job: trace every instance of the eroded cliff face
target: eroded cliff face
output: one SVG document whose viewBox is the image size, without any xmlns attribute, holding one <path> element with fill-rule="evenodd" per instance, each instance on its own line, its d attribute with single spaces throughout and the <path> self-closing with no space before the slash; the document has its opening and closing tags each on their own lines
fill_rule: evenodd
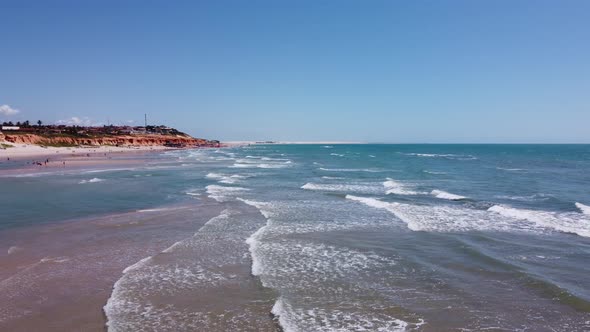
<svg viewBox="0 0 590 332">
<path fill-rule="evenodd" d="M 4 132 L 2 135 L 0 132 L 0 141 L 4 141 L 17 144 L 51 145 L 51 146 L 60 145 L 77 145 L 100 146 L 104 145 L 121 146 L 163 146 L 167 144 L 194 146 L 198 145 L 202 146 L 211 144 L 212 143 L 204 139 L 194 138 L 187 136 L 159 135 L 120 135 L 112 136 L 90 137 L 50 136 L 44 136 L 32 134 L 12 134 Z"/>
</svg>

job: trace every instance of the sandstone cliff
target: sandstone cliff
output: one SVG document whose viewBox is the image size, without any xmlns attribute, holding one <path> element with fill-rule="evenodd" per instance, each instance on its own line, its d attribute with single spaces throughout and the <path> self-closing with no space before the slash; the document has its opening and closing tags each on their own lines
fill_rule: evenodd
<svg viewBox="0 0 590 332">
<path fill-rule="evenodd" d="M 92 137 L 61 136 L 29 134 L 13 134 L 5 132 L 0 137 L 0 141 L 4 141 L 17 144 L 30 144 L 50 146 L 76 146 L 80 145 L 95 146 L 109 145 L 116 146 L 161 146 L 168 145 L 191 146 L 215 146 L 216 142 L 187 136 L 175 135 L 157 135 L 153 134 L 135 135 L 111 135 Z"/>
</svg>

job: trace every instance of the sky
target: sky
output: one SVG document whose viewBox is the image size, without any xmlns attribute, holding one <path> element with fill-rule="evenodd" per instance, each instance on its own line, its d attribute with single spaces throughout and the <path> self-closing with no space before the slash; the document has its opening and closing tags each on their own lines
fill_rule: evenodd
<svg viewBox="0 0 590 332">
<path fill-rule="evenodd" d="M 108 124 L 142 124 L 146 113 L 150 124 L 170 125 L 197 137 L 226 140 L 345 141 L 406 143 L 590 143 L 590 1 L 497 0 L 397 1 L 300 0 L 244 1 L 118 1 L 0 0 L 0 121 L 41 120 L 45 123 Z"/>
</svg>

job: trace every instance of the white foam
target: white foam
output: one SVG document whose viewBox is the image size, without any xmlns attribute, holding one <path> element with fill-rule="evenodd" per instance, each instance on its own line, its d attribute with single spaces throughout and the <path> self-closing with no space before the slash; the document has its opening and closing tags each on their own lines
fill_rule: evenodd
<svg viewBox="0 0 590 332">
<path fill-rule="evenodd" d="M 425 170 L 422 172 L 435 175 L 441 175 L 448 174 L 444 172 L 432 171 Z"/>
<path fill-rule="evenodd" d="M 435 206 L 406 204 L 394 202 L 385 202 L 372 198 L 347 195 L 347 199 L 363 203 L 368 206 L 389 211 L 406 224 L 408 228 L 414 231 L 449 232 L 462 232 L 475 230 L 488 231 L 519 232 L 548 233 L 557 231 L 575 234 L 586 237 L 590 237 L 590 221 L 585 216 L 578 213 L 557 213 L 542 211 L 527 210 L 497 205 L 493 206 L 487 210 L 480 210 L 456 206 L 436 205 Z"/>
<path fill-rule="evenodd" d="M 407 195 L 416 195 L 421 193 L 418 193 L 418 192 L 406 189 L 405 185 L 394 180 L 390 178 L 387 178 L 385 182 L 383 182 L 383 186 L 384 186 L 386 190 L 386 194 Z"/>
<path fill-rule="evenodd" d="M 249 190 L 241 187 L 233 187 L 214 185 L 209 185 L 205 187 L 209 197 L 221 202 L 226 201 L 229 196 L 230 198 L 232 194 L 240 193 L 241 192 Z"/>
<path fill-rule="evenodd" d="M 436 190 L 436 189 L 431 191 L 431 195 L 441 199 L 454 200 L 462 200 L 467 198 L 467 197 L 454 194 L 440 190 Z"/>
<path fill-rule="evenodd" d="M 320 178 L 325 179 L 333 180 L 340 179 L 345 179 L 342 177 L 337 177 L 327 176 L 323 176 Z"/>
<path fill-rule="evenodd" d="M 513 172 L 521 172 L 526 171 L 526 169 L 516 168 L 508 168 L 496 167 L 496 169 L 501 170 Z"/>
<path fill-rule="evenodd" d="M 546 194 L 538 193 L 540 194 L 535 194 L 527 196 L 521 196 L 501 195 L 497 195 L 494 197 L 501 199 L 511 200 L 524 201 L 531 201 L 546 200 L 554 196 Z"/>
<path fill-rule="evenodd" d="M 366 312 L 357 312 L 356 310 L 349 308 L 338 309 L 333 307 L 328 309 L 324 308 L 316 308 L 310 309 L 296 308 L 287 302 L 283 297 L 279 297 L 272 307 L 271 313 L 278 318 L 278 322 L 284 332 L 292 332 L 317 331 L 319 332 L 354 331 L 403 332 L 407 330 L 409 323 L 400 319 L 380 314 L 373 314 Z M 413 324 L 417 327 L 425 323 L 422 319 L 418 324 Z"/>
<path fill-rule="evenodd" d="M 583 214 L 590 215 L 590 206 L 588 206 L 578 202 L 576 202 L 575 205 L 578 209 L 582 211 Z"/>
<path fill-rule="evenodd" d="M 332 156 L 344 157 L 344 154 L 330 153 L 331 157 Z"/>
<path fill-rule="evenodd" d="M 270 220 L 267 220 L 267 224 L 259 229 L 244 241 L 248 244 L 252 260 L 252 264 L 251 271 L 252 275 L 256 276 L 260 276 L 264 271 L 264 267 L 259 256 L 258 252 L 258 248 L 260 245 L 260 239 L 263 235 L 265 231 L 270 225 Z"/>
<path fill-rule="evenodd" d="M 65 257 L 46 257 L 41 259 L 40 262 L 41 263 L 62 263 L 66 262 L 70 260 L 69 258 L 64 256 Z"/>
<path fill-rule="evenodd" d="M 323 171 L 338 172 L 372 172 L 370 173 L 384 172 L 383 170 L 367 169 L 353 169 L 333 168 L 325 168 L 321 167 L 318 169 Z"/>
<path fill-rule="evenodd" d="M 208 173 L 205 178 L 213 179 L 217 180 L 219 183 L 230 184 L 234 184 L 245 177 L 246 176 L 236 175 L 228 175 L 217 173 Z"/>
<path fill-rule="evenodd" d="M 104 179 L 97 178 L 93 178 L 88 180 L 83 180 L 79 182 L 79 184 L 94 183 L 105 181 Z"/>
<path fill-rule="evenodd" d="M 377 208 L 387 209 L 391 203 L 384 202 L 377 199 L 372 198 L 355 196 L 351 195 L 346 195 L 345 199 L 348 199 L 356 201 L 361 202 L 369 206 Z"/>
<path fill-rule="evenodd" d="M 373 185 L 353 184 L 325 184 L 311 183 L 307 183 L 300 187 L 306 190 L 324 191 L 341 192 L 354 192 L 375 193 L 379 193 L 379 188 Z"/>
<path fill-rule="evenodd" d="M 424 157 L 431 158 L 443 158 L 457 160 L 475 160 L 478 158 L 477 157 L 470 155 L 447 154 L 442 154 L 420 153 L 402 153 L 402 154 L 410 156 Z"/>
<path fill-rule="evenodd" d="M 22 250 L 24 250 L 20 247 L 16 246 L 12 246 L 7 250 L 7 254 L 10 255 Z"/>
<path fill-rule="evenodd" d="M 148 256 L 133 264 L 125 268 L 122 272 L 124 274 L 137 269 L 145 265 L 152 257 L 153 256 Z"/>
<path fill-rule="evenodd" d="M 290 162 L 286 163 L 253 163 L 249 164 L 243 163 L 236 163 L 229 167 L 234 168 L 254 168 L 273 169 L 284 168 L 289 167 Z"/>
<path fill-rule="evenodd" d="M 236 199 L 256 208 L 262 213 L 264 217 L 268 219 L 271 215 L 270 211 L 266 208 L 269 203 L 254 201 L 245 199 L 238 197 Z"/>
<path fill-rule="evenodd" d="M 499 214 L 503 216 L 519 220 L 523 220 L 533 222 L 537 227 L 575 234 L 585 237 L 590 237 L 590 220 L 583 217 L 580 219 L 579 214 L 571 213 L 558 213 L 546 211 L 542 211 L 522 209 L 507 206 L 495 205 L 488 209 L 488 211 Z"/>
</svg>

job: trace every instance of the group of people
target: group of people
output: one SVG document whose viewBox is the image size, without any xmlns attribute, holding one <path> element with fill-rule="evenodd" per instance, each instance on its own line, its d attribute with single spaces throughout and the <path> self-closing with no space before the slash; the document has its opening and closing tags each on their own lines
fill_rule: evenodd
<svg viewBox="0 0 590 332">
<path fill-rule="evenodd" d="M 34 160 L 30 162 L 27 161 L 26 164 L 29 164 L 39 166 L 46 166 L 50 163 L 50 159 L 48 158 L 43 161 L 38 161 Z M 65 167 L 66 163 L 65 161 L 62 161 L 62 166 Z M 8 160 L 10 160 L 9 157 Z"/>
</svg>

